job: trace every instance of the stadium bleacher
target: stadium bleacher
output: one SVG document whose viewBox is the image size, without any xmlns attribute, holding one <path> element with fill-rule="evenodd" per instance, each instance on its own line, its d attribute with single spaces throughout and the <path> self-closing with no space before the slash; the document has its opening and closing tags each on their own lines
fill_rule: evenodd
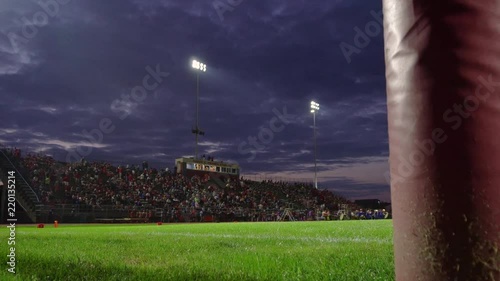
<svg viewBox="0 0 500 281">
<path fill-rule="evenodd" d="M 288 219 L 298 220 L 333 219 L 338 217 L 337 212 L 340 205 L 351 204 L 348 200 L 327 190 L 317 190 L 310 184 L 267 180 L 261 181 L 226 179 L 225 186 L 221 185 L 208 175 L 188 178 L 179 174 L 174 174 L 167 170 L 160 170 L 143 166 L 115 166 L 105 162 L 88 162 L 84 160 L 74 163 L 61 163 L 46 155 L 28 153 L 22 156 L 19 150 L 6 150 L 18 170 L 22 172 L 39 199 L 42 206 L 36 222 L 49 222 L 56 219 L 62 222 L 143 222 L 154 221 L 177 222 L 230 221 L 234 220 L 249 221 L 265 221 L 282 219 L 285 212 L 289 213 Z"/>
</svg>

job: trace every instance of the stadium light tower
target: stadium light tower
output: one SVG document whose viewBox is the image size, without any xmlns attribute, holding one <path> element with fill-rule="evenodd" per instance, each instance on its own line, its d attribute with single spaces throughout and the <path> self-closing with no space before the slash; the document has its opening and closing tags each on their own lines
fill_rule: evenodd
<svg viewBox="0 0 500 281">
<path fill-rule="evenodd" d="M 196 125 L 194 129 L 192 129 L 192 133 L 195 134 L 195 139 L 196 143 L 195 148 L 195 159 L 198 159 L 198 136 L 203 134 L 204 136 L 205 132 L 200 130 L 199 127 L 199 76 L 200 72 L 206 72 L 207 68 L 207 65 L 196 60 L 192 60 L 192 68 L 196 70 L 196 76 L 197 74 L 196 83 Z"/>
<path fill-rule="evenodd" d="M 315 118 L 316 112 L 320 110 L 319 104 L 313 101 L 311 101 L 311 106 L 310 104 L 311 112 L 313 115 L 313 124 L 314 144 L 314 157 L 315 171 L 314 182 L 316 190 L 318 188 L 317 181 L 317 152 L 316 133 L 316 123 Z"/>
</svg>

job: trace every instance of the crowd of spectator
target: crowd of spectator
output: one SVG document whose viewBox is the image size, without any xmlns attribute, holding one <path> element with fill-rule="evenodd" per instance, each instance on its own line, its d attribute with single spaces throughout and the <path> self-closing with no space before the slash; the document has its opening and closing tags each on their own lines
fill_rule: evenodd
<svg viewBox="0 0 500 281">
<path fill-rule="evenodd" d="M 256 182 L 244 179 L 225 178 L 223 186 L 218 185 L 208 174 L 189 178 L 174 173 L 167 169 L 150 168 L 147 162 L 143 162 L 142 166 L 136 165 L 115 166 L 105 162 L 87 162 L 84 158 L 81 162 L 71 163 L 56 162 L 52 157 L 38 154 L 28 154 L 21 156 L 20 151 L 10 149 L 9 153 L 18 167 L 40 198 L 43 204 L 49 206 L 64 204 L 71 205 L 73 210 L 97 210 L 110 206 L 118 210 L 127 210 L 129 217 L 151 218 L 157 215 L 157 210 L 161 210 L 161 216 L 171 221 L 187 220 L 194 221 L 203 219 L 205 215 L 212 215 L 215 219 L 241 217 L 251 220 L 281 220 L 287 209 L 295 220 L 304 220 L 313 219 L 319 216 L 330 217 L 330 212 L 337 210 L 339 205 L 349 203 L 346 199 L 325 190 L 318 190 L 310 184 L 267 181 Z"/>
<path fill-rule="evenodd" d="M 359 220 L 368 219 L 384 219 L 388 218 L 389 214 L 385 209 L 378 210 L 378 209 L 373 210 L 369 209 L 366 210 L 360 209 L 351 212 L 351 217 L 355 219 L 361 219 Z"/>
</svg>

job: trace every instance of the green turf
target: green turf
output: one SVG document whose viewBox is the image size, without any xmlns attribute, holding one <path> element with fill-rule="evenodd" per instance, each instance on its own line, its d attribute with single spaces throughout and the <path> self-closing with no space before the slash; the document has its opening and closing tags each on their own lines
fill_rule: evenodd
<svg viewBox="0 0 500 281">
<path fill-rule="evenodd" d="M 392 220 L 376 221 L 280 222 L 258 223 L 230 223 L 142 225 L 84 225 L 70 226 L 60 225 L 58 229 L 51 226 L 41 229 L 30 226 L 17 227 L 16 240 L 17 273 L 15 278 L 7 270 L 8 234 L 4 225 L 0 243 L 3 266 L 0 280 L 189 280 L 364 280 L 394 280 L 392 229 Z"/>
</svg>

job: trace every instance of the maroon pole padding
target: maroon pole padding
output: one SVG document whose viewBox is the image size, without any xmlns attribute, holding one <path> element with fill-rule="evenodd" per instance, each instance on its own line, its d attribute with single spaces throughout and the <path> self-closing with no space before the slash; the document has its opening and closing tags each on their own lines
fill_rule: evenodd
<svg viewBox="0 0 500 281">
<path fill-rule="evenodd" d="M 500 0 L 414 0 L 384 0 L 385 47 L 392 197 L 396 280 L 500 280 L 500 211 Z"/>
</svg>

